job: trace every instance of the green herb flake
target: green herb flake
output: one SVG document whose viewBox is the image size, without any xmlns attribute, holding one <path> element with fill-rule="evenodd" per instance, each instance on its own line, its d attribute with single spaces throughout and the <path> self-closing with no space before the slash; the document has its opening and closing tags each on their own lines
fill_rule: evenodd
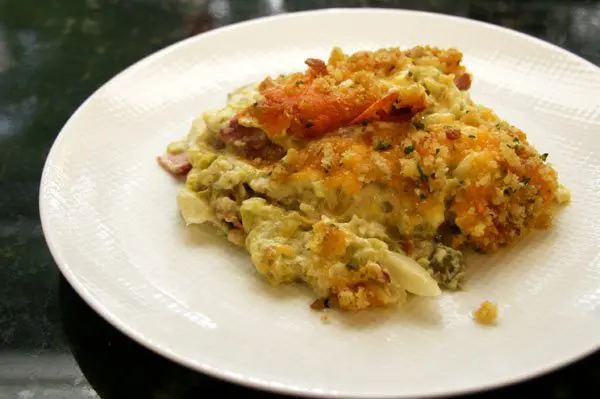
<svg viewBox="0 0 600 399">
<path fill-rule="evenodd" d="M 427 197 L 423 194 L 421 193 L 419 197 L 421 200 L 425 200 Z"/>
<path fill-rule="evenodd" d="M 360 269 L 360 266 L 356 264 L 348 263 L 350 264 L 346 264 L 346 268 L 351 271 L 356 271 Z"/>
<path fill-rule="evenodd" d="M 417 162 L 417 168 L 420 178 L 420 179 L 422 182 L 426 182 L 428 181 L 428 177 L 424 172 L 419 164 Z"/>
<path fill-rule="evenodd" d="M 431 93 L 429 89 L 425 89 L 425 93 L 428 95 L 432 94 Z"/>
<path fill-rule="evenodd" d="M 545 153 L 540 156 L 540 158 L 543 160 L 541 161 L 546 161 L 549 154 L 547 153 Z"/>
<path fill-rule="evenodd" d="M 519 138 L 518 137 L 514 137 L 513 140 L 513 142 L 518 143 L 519 142 Z"/>
<path fill-rule="evenodd" d="M 391 147 L 391 143 L 387 141 L 383 140 L 377 140 L 376 144 L 375 145 L 375 149 L 378 151 L 384 151 L 390 148 Z"/>
<path fill-rule="evenodd" d="M 404 148 L 404 152 L 407 156 L 408 155 L 414 151 L 415 150 L 414 146 L 411 145 Z"/>
<path fill-rule="evenodd" d="M 408 77 L 412 77 L 413 76 L 413 72 L 412 71 L 408 71 L 407 75 Z"/>
<path fill-rule="evenodd" d="M 440 148 L 436 148 L 435 153 L 437 155 L 438 155 L 441 149 Z"/>
<path fill-rule="evenodd" d="M 530 183 L 531 179 L 530 177 L 523 177 L 521 181 L 523 184 L 523 185 L 527 186 Z"/>
<path fill-rule="evenodd" d="M 469 138 L 474 139 L 476 138 L 476 136 L 471 134 L 471 135 L 468 136 Z"/>
<path fill-rule="evenodd" d="M 297 86 L 299 86 L 305 83 L 301 80 L 299 80 L 295 82 L 296 87 Z"/>
</svg>

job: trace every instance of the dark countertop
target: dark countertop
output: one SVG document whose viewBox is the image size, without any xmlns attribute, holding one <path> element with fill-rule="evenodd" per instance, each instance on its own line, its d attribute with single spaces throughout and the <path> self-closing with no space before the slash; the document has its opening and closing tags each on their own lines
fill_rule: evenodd
<svg viewBox="0 0 600 399">
<path fill-rule="evenodd" d="M 231 393 L 244 397 L 265 397 L 272 396 L 231 385 L 195 373 L 161 358 L 127 338 L 93 312 L 61 277 L 42 236 L 38 214 L 38 189 L 43 162 L 56 135 L 77 106 L 98 87 L 122 69 L 145 56 L 182 38 L 231 23 L 273 13 L 331 7 L 354 7 L 363 6 L 420 9 L 464 16 L 505 26 L 528 33 L 563 47 L 600 66 L 600 1 L 437 0 L 63 0 L 0 0 L 0 398 L 73 398 L 90 397 L 115 398 L 163 398 L 200 397 L 214 387 L 220 394 Z M 482 398 L 520 397 L 569 398 L 579 397 L 600 385 L 600 352 L 563 369 L 529 382 L 475 396 Z"/>
</svg>

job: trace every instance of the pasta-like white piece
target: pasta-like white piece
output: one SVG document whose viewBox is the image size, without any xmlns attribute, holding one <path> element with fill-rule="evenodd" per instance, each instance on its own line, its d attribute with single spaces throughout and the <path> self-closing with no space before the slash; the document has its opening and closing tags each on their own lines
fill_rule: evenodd
<svg viewBox="0 0 600 399">
<path fill-rule="evenodd" d="M 177 195 L 177 203 L 182 216 L 187 224 L 200 224 L 206 222 L 214 222 L 214 213 L 211 209 L 207 200 L 202 198 L 196 193 L 186 188 L 182 188 Z"/>
<path fill-rule="evenodd" d="M 392 281 L 396 283 L 407 291 L 416 295 L 423 296 L 437 296 L 442 294 L 438 284 L 429 273 L 414 260 L 404 255 L 387 250 L 381 253 L 381 262 L 386 268 L 392 277 Z"/>
</svg>

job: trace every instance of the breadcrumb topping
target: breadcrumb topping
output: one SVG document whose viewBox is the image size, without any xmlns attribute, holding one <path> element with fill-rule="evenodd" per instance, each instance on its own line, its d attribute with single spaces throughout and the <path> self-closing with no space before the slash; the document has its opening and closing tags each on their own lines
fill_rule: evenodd
<svg viewBox="0 0 600 399">
<path fill-rule="evenodd" d="M 386 216 L 390 224 L 397 225 L 402 236 L 446 234 L 445 241 L 455 248 L 473 247 L 481 251 L 493 251 L 510 243 L 528 229 L 547 229 L 552 218 L 554 201 L 564 202 L 567 197 L 559 188 L 556 172 L 529 143 L 523 131 L 503 121 L 491 109 L 474 104 L 456 84 L 456 76 L 468 74 L 460 63 L 462 55 L 459 51 L 417 47 L 407 51 L 388 49 L 346 55 L 338 49 L 334 49 L 324 70 L 317 74 L 310 68 L 306 73 L 284 76 L 263 86 L 263 100 L 249 110 L 273 140 L 291 139 L 295 144 L 287 141 L 288 152 L 284 160 L 273 164 L 273 180 L 283 185 L 298 185 L 318 181 L 320 188 L 350 197 L 375 184 L 393 193 L 397 209 Z M 397 96 L 389 114 L 385 107 L 366 123 L 352 123 L 358 113 L 384 98 L 392 86 Z M 411 108 L 399 120 L 392 110 Z M 271 114 L 287 121 L 269 119 Z"/>
</svg>

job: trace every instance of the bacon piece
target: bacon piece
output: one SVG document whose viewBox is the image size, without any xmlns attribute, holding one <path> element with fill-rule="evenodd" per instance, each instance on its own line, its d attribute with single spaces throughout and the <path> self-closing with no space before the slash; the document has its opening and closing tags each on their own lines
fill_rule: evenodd
<svg viewBox="0 0 600 399">
<path fill-rule="evenodd" d="M 173 175 L 178 176 L 184 176 L 191 170 L 192 166 L 188 160 L 187 153 L 183 152 L 178 154 L 165 154 L 161 156 L 157 157 L 158 163 L 166 170 Z"/>
<path fill-rule="evenodd" d="M 225 128 L 221 129 L 219 133 L 219 137 L 222 142 L 231 145 L 238 154 L 247 158 L 261 158 L 269 160 L 275 160 L 280 158 L 286 153 L 283 149 L 271 142 L 265 133 L 261 129 L 242 126 L 239 122 L 237 117 L 234 117 Z"/>
<path fill-rule="evenodd" d="M 455 140 L 461 137 L 461 131 L 458 129 L 452 128 L 448 128 L 450 129 L 446 129 L 445 134 L 446 134 L 446 138 L 450 140 Z"/>
<path fill-rule="evenodd" d="M 260 129 L 247 127 L 241 125 L 236 117 L 234 117 L 225 128 L 221 129 L 220 134 L 220 138 L 224 143 L 231 144 L 237 147 L 242 148 L 247 151 L 259 151 L 265 148 L 270 142 L 268 138 Z"/>
<path fill-rule="evenodd" d="M 221 197 L 213 202 L 212 204 L 214 208 L 217 219 L 222 220 L 231 225 L 238 230 L 243 228 L 236 202 L 232 199 L 228 197 Z"/>
<path fill-rule="evenodd" d="M 327 66 L 324 61 L 314 58 L 309 58 L 305 60 L 305 63 L 310 69 L 313 72 L 318 76 L 327 75 L 328 73 Z"/>
<path fill-rule="evenodd" d="M 455 84 L 459 90 L 464 91 L 469 89 L 471 85 L 471 76 L 468 72 L 458 76 L 454 79 Z"/>
<path fill-rule="evenodd" d="M 221 216 L 222 220 L 234 226 L 234 228 L 239 229 L 243 229 L 243 225 L 242 223 L 237 216 L 237 215 L 231 213 L 227 213 L 227 214 Z"/>
</svg>

